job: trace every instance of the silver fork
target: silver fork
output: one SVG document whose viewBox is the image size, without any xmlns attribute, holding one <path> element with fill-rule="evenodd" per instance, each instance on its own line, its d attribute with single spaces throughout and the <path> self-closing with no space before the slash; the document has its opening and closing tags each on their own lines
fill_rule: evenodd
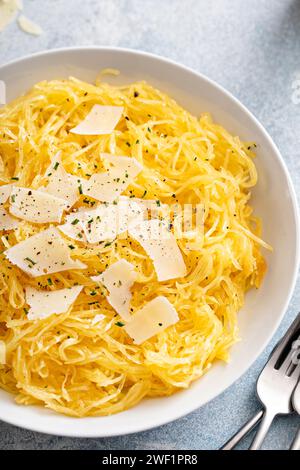
<svg viewBox="0 0 300 470">
<path fill-rule="evenodd" d="M 279 342 L 272 352 L 266 365 L 260 375 L 257 382 L 257 393 L 260 400 L 264 406 L 264 410 L 261 411 L 253 418 L 234 436 L 222 447 L 222 450 L 230 450 L 234 448 L 236 444 L 254 428 L 262 418 L 260 427 L 249 449 L 254 450 L 259 449 L 274 419 L 277 414 L 287 414 L 292 412 L 291 397 L 298 380 L 300 372 L 300 364 L 294 366 L 293 359 L 295 351 L 292 347 L 292 342 L 300 333 L 300 313 L 296 318 L 284 336 Z M 282 364 L 278 367 L 278 362 L 281 358 L 283 360 Z"/>
<path fill-rule="evenodd" d="M 300 382 L 299 382 L 293 394 L 293 398 L 292 400 L 295 411 L 300 415 Z M 300 450 L 300 429 L 299 429 L 291 447 L 291 450 Z"/>
</svg>

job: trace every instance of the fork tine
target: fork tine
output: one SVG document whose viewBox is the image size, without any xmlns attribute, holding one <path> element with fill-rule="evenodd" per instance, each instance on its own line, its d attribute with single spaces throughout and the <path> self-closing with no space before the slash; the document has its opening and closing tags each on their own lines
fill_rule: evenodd
<svg viewBox="0 0 300 470">
<path fill-rule="evenodd" d="M 294 379 L 297 382 L 300 376 L 300 364 L 299 362 L 295 369 L 292 373 L 290 377 Z"/>
<path fill-rule="evenodd" d="M 286 375 L 288 371 L 291 364 L 296 365 L 294 361 L 293 363 L 293 357 L 297 351 L 296 349 L 291 349 L 279 369 L 283 371 Z M 299 341 L 299 338 L 298 339 Z"/>
<path fill-rule="evenodd" d="M 296 333 L 298 330 L 300 333 L 300 314 L 299 312 L 297 316 L 289 328 L 284 336 L 280 341 L 275 347 L 271 353 L 270 358 L 267 364 L 274 367 L 284 350 L 291 339 Z"/>
</svg>

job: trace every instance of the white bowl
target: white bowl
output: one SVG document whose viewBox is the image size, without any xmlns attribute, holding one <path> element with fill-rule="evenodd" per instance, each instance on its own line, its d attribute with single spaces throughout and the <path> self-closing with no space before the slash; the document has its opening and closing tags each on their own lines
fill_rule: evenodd
<svg viewBox="0 0 300 470">
<path fill-rule="evenodd" d="M 242 341 L 231 349 L 231 362 L 227 365 L 217 362 L 208 373 L 189 388 L 170 397 L 144 400 L 137 406 L 122 413 L 106 417 L 72 418 L 57 414 L 41 407 L 16 405 L 12 395 L 0 390 L 0 419 L 31 430 L 59 435 L 82 437 L 99 437 L 125 434 L 145 430 L 169 422 L 195 410 L 220 394 L 246 371 L 259 355 L 270 340 L 281 320 L 288 305 L 296 279 L 299 257 L 299 230 L 296 198 L 288 172 L 278 150 L 263 127 L 243 105 L 222 88 L 202 75 L 171 61 L 149 54 L 130 50 L 94 47 L 85 47 L 50 51 L 33 55 L 0 67 L 0 78 L 7 83 L 8 101 L 16 97 L 40 80 L 67 77 L 72 75 L 84 80 L 93 81 L 100 70 L 107 67 L 118 68 L 122 75 L 109 79 L 113 83 L 126 83 L 143 79 L 165 91 L 191 112 L 198 116 L 203 111 L 211 112 L 213 117 L 233 133 L 258 144 L 256 163 L 260 181 L 253 192 L 252 203 L 256 212 L 264 221 L 264 238 L 275 248 L 272 254 L 267 253 L 268 271 L 262 287 L 257 291 L 252 291 L 247 295 L 245 307 L 239 314 L 239 324 Z"/>
</svg>

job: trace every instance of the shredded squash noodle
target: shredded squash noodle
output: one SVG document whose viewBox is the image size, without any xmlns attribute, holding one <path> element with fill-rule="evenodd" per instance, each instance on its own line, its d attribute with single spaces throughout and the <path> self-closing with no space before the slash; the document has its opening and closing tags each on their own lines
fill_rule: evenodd
<svg viewBox="0 0 300 470">
<path fill-rule="evenodd" d="M 209 114 L 202 114 L 198 120 L 168 96 L 143 81 L 124 86 L 113 86 L 103 82 L 103 74 L 95 85 L 75 79 L 46 81 L 36 84 L 30 92 L 0 109 L 0 187 L 9 184 L 36 190 L 45 185 L 45 172 L 58 151 L 65 171 L 79 178 L 87 179 L 105 168 L 101 153 L 132 157 L 143 167 L 121 196 L 157 201 L 163 205 L 203 204 L 203 234 L 195 230 L 188 236 L 176 239 L 187 270 L 185 276 L 159 282 L 152 260 L 137 240 L 123 234 L 108 243 L 89 244 L 86 240 L 63 238 L 70 247 L 72 258 L 87 267 L 33 277 L 6 259 L 5 251 L 43 230 L 56 227 L 58 223 L 36 223 L 21 219 L 13 230 L 0 230 L 0 387 L 14 394 L 17 403 L 25 405 L 42 405 L 58 412 L 77 417 L 105 415 L 120 412 L 133 406 L 145 397 L 167 396 L 187 387 L 206 372 L 216 360 L 228 361 L 228 350 L 238 339 L 237 314 L 244 302 L 247 289 L 260 287 L 266 266 L 260 248 L 270 248 L 261 238 L 261 223 L 253 214 L 249 202 L 251 188 L 258 182 L 254 162 L 255 143 L 241 141 L 212 120 Z M 134 267 L 136 273 L 129 298 L 131 316 L 159 295 L 165 297 L 176 311 L 173 316 L 175 323 L 140 344 L 136 344 L 127 333 L 121 318 L 107 300 L 107 289 L 90 278 L 98 276 L 117 260 L 125 260 Z M 66 312 L 34 320 L 28 317 L 29 306 L 26 301 L 25 290 L 53 291 L 77 286 L 84 286 L 75 301 Z M 81 135 L 69 132 L 82 122 L 95 104 L 124 107 L 123 113 L 113 132 L 105 135 Z M 96 204 L 94 199 L 81 193 L 72 210 L 81 208 L 90 209 Z M 9 213 L 9 201 L 2 206 Z"/>
</svg>

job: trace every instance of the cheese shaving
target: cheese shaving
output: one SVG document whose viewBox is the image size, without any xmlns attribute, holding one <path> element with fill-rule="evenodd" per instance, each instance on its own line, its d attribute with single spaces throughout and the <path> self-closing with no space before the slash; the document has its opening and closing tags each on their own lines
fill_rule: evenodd
<svg viewBox="0 0 300 470">
<path fill-rule="evenodd" d="M 163 331 L 168 327 L 178 322 L 179 318 L 175 309 L 166 297 L 162 296 L 158 296 L 149 302 L 134 314 L 131 320 L 123 327 L 130 337 L 133 338 L 135 344 L 141 344 L 145 341 Z"/>
<path fill-rule="evenodd" d="M 119 106 L 106 106 L 95 104 L 91 110 L 84 120 L 80 122 L 77 126 L 69 131 L 75 134 L 86 135 L 100 135 L 111 134 L 113 130 L 114 130 L 122 115 L 124 108 Z"/>
<path fill-rule="evenodd" d="M 82 210 L 66 215 L 66 223 L 58 228 L 67 235 L 72 238 L 81 241 L 85 241 L 92 244 L 104 241 L 113 240 L 119 235 L 125 233 L 131 224 L 135 224 L 139 221 L 142 221 L 145 212 L 145 208 L 138 204 L 132 199 L 124 197 L 115 204 L 100 204 L 94 209 Z"/>
<path fill-rule="evenodd" d="M 68 201 L 71 207 L 73 206 L 80 196 L 79 189 L 83 183 L 83 179 L 70 174 L 64 169 L 59 152 L 53 158 L 50 165 L 47 169 L 45 174 L 45 178 L 47 178 L 48 184 L 44 187 L 38 188 L 41 190 L 60 198 Z"/>
<path fill-rule="evenodd" d="M 117 206 L 118 210 L 117 214 L 118 220 L 117 218 L 118 228 L 118 234 L 121 234 L 127 231 L 132 224 L 137 224 L 138 222 L 142 222 L 147 213 L 147 207 L 138 201 L 137 198 L 130 198 L 123 196 L 121 196 L 118 202 Z"/>
<path fill-rule="evenodd" d="M 117 200 L 119 197 L 132 182 L 135 178 L 142 170 L 142 166 L 135 158 L 129 157 L 114 156 L 106 154 L 101 155 L 112 164 L 105 172 L 93 174 L 89 180 L 83 185 L 83 193 L 99 201 L 111 203 Z"/>
<path fill-rule="evenodd" d="M 10 213 L 15 216 L 24 220 L 39 224 L 53 222 L 60 222 L 64 211 L 70 208 L 68 201 L 56 197 L 41 191 L 35 190 L 28 188 L 14 187 L 11 192 L 10 199 Z"/>
<path fill-rule="evenodd" d="M 174 236 L 170 231 L 167 225 L 158 219 L 153 219 L 148 221 L 144 221 L 134 226 L 129 227 L 129 235 L 139 242 L 153 262 L 154 267 L 159 281 L 165 281 L 171 279 L 178 278 L 186 276 L 187 272 L 183 257 Z"/>
<path fill-rule="evenodd" d="M 6 202 L 8 199 L 11 193 L 13 185 L 9 184 L 5 185 L 0 186 L 0 231 L 9 230 L 13 230 L 17 228 L 18 228 L 18 221 L 9 214 L 7 210 L 3 207 Z"/>
<path fill-rule="evenodd" d="M 17 22 L 18 20 L 19 27 L 25 32 L 32 35 L 37 36 L 41 35 L 43 31 L 41 27 L 37 24 L 22 14 L 22 15 L 19 16 Z"/>
<path fill-rule="evenodd" d="M 2 32 L 6 27 L 9 24 L 15 19 L 18 12 L 21 8 L 21 5 L 19 0 L 0 0 L 0 32 Z"/>
<path fill-rule="evenodd" d="M 70 223 L 73 223 L 78 220 L 83 229 L 87 241 L 92 244 L 115 239 L 118 233 L 117 220 L 118 209 L 116 205 L 107 205 L 101 204 L 95 209 L 80 212 L 67 216 L 66 220 Z"/>
<path fill-rule="evenodd" d="M 7 259 L 29 275 L 33 277 L 75 269 L 82 269 L 87 268 L 85 264 L 79 261 L 74 261 L 70 256 L 70 250 L 61 237 L 58 230 L 53 227 L 32 236 L 8 249 L 4 253 Z"/>
<path fill-rule="evenodd" d="M 133 265 L 125 260 L 121 259 L 110 266 L 103 273 L 98 276 L 91 277 L 92 281 L 102 283 L 109 292 L 107 299 L 110 304 L 121 317 L 125 320 L 130 319 L 130 303 L 132 295 L 130 290 L 137 278 L 137 274 Z"/>
<path fill-rule="evenodd" d="M 72 239 L 75 240 L 85 243 L 87 243 L 87 239 L 85 233 L 83 225 L 79 220 L 77 224 L 76 222 L 76 225 L 74 225 L 70 222 L 68 222 L 62 225 L 57 226 L 57 227 L 63 234 Z"/>
<path fill-rule="evenodd" d="M 19 224 L 17 220 L 15 218 L 11 217 L 9 213 L 7 212 L 5 208 L 1 207 L 1 204 L 0 207 L 0 231 L 7 230 L 13 230 L 17 228 L 18 228 Z"/>
<path fill-rule="evenodd" d="M 30 320 L 44 319 L 54 314 L 59 314 L 67 312 L 78 296 L 83 288 L 83 286 L 74 286 L 74 287 L 51 291 L 43 291 L 30 287 L 26 287 L 26 301 L 30 307 L 27 317 Z"/>
<path fill-rule="evenodd" d="M 11 193 L 13 185 L 11 184 L 6 184 L 8 185 L 4 185 L 0 186 L 0 205 L 4 204 L 8 199 Z"/>
</svg>

